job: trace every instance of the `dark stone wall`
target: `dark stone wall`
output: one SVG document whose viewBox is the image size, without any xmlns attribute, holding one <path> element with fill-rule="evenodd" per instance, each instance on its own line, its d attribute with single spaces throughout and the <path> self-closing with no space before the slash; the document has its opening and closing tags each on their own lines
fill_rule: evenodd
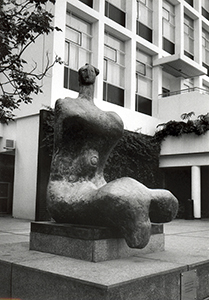
<svg viewBox="0 0 209 300">
<path fill-rule="evenodd" d="M 50 171 L 51 159 L 50 151 L 45 142 L 46 135 L 45 132 L 45 121 L 49 113 L 47 110 L 42 110 L 40 111 L 39 132 L 39 143 L 38 160 L 37 181 L 36 207 L 36 214 L 35 218 L 37 222 L 38 221 L 49 220 L 50 218 L 46 208 L 46 193 L 49 176 Z"/>
</svg>

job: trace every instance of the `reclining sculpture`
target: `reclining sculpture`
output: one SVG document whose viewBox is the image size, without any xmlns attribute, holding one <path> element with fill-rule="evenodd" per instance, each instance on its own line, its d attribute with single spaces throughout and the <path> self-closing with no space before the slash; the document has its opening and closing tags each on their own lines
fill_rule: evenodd
<svg viewBox="0 0 209 300">
<path fill-rule="evenodd" d="M 178 201 L 168 190 L 149 189 L 139 182 L 128 177 L 120 178 L 107 183 L 104 178 L 103 171 L 106 161 L 111 151 L 123 134 L 123 123 L 120 117 L 114 112 L 105 112 L 99 109 L 93 102 L 94 96 L 94 85 L 96 76 L 99 74 L 99 70 L 87 64 L 79 70 L 79 93 L 78 98 L 74 99 L 70 98 L 58 99 L 55 106 L 55 123 L 54 148 L 47 194 L 48 209 L 52 217 L 56 222 L 64 223 L 113 227 L 118 230 L 125 239 L 129 247 L 134 248 L 143 248 L 148 244 L 151 230 L 151 222 L 158 223 L 170 222 L 176 215 L 178 208 Z"/>
</svg>

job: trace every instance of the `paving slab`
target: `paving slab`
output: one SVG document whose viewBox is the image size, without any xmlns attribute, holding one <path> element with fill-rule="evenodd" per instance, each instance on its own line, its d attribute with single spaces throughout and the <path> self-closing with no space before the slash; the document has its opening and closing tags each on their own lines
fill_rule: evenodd
<svg viewBox="0 0 209 300">
<path fill-rule="evenodd" d="M 24 234 L 28 234 L 29 236 L 30 229 L 30 225 L 31 221 L 30 220 L 26 220 L 18 219 L 10 217 L 0 217 L 0 232 L 15 232 L 18 230 L 23 230 L 24 232 Z"/>
</svg>

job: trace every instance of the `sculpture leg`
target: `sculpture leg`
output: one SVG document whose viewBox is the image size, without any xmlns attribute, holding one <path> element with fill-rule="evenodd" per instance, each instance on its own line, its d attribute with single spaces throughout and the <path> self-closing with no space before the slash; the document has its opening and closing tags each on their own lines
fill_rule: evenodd
<svg viewBox="0 0 209 300">
<path fill-rule="evenodd" d="M 148 244 L 151 232 L 151 222 L 162 223 L 171 221 L 176 215 L 178 208 L 178 201 L 171 193 L 165 190 L 155 190 L 149 189 L 144 185 L 133 179 L 127 177 L 114 180 L 104 185 L 98 189 L 91 181 L 87 181 L 72 183 L 65 181 L 62 182 L 58 181 L 50 182 L 48 188 L 48 199 L 49 209 L 53 218 L 58 222 L 75 224 L 90 225 L 113 227 L 120 231 L 122 236 L 124 237 L 129 247 L 134 248 L 143 248 Z"/>
<path fill-rule="evenodd" d="M 88 225 L 100 225 L 94 222 L 94 209 L 91 203 L 97 190 L 96 186 L 91 182 L 88 181 L 72 183 L 62 180 L 64 181 L 49 181 L 47 192 L 47 207 L 49 212 L 51 216 L 56 222 L 61 223 L 77 224 Z"/>
<path fill-rule="evenodd" d="M 113 181 L 101 187 L 96 195 L 97 199 L 95 203 L 100 207 L 103 212 L 105 218 L 109 219 L 109 224 L 119 229 L 126 240 L 129 247 L 138 248 L 144 248 L 149 241 L 151 230 L 151 222 L 156 223 L 162 223 L 169 222 L 176 217 L 178 209 L 178 201 L 173 194 L 166 190 L 154 189 L 150 189 L 133 179 L 124 177 Z"/>
<path fill-rule="evenodd" d="M 144 248 L 148 244 L 150 236 L 151 230 L 151 224 L 149 218 L 149 213 L 150 199 L 148 189 L 137 181 L 130 178 L 122 178 L 113 181 L 107 184 L 100 188 L 95 196 L 96 198 L 94 204 L 98 206 L 102 212 L 104 217 L 108 222 L 109 226 L 117 228 L 121 233 L 125 239 L 129 247 L 134 248 Z"/>
<path fill-rule="evenodd" d="M 90 225 L 113 227 L 118 230 L 125 239 L 129 247 L 136 248 L 144 248 L 149 241 L 151 224 L 149 218 L 149 210 L 150 202 L 146 187 L 131 178 L 121 178 L 106 184 L 98 189 L 90 182 L 78 182 L 73 184 L 65 181 L 51 181 L 48 186 L 48 208 L 52 217 L 53 217 L 56 222 L 63 223 Z"/>
<path fill-rule="evenodd" d="M 178 211 L 178 201 L 172 193 L 167 190 L 161 189 L 154 189 L 150 191 L 152 196 L 150 207 L 150 210 L 149 215 L 151 222 L 156 223 L 164 223 L 169 222 L 175 218 Z"/>
</svg>

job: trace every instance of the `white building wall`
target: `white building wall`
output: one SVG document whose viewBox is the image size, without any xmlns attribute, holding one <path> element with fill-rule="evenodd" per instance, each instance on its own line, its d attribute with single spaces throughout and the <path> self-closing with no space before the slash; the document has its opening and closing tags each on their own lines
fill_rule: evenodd
<svg viewBox="0 0 209 300">
<path fill-rule="evenodd" d="M 0 152 L 4 152 L 7 150 L 5 149 L 6 143 L 6 139 L 12 140 L 16 141 L 16 122 L 11 122 L 10 125 L 4 124 L 0 124 Z"/>
<path fill-rule="evenodd" d="M 161 151 L 161 155 L 170 155 L 189 154 L 187 155 L 194 153 L 209 153 L 209 131 L 208 131 L 203 135 L 199 136 L 193 133 L 188 134 L 184 134 L 178 137 L 168 136 L 165 141 L 162 145 Z"/>
<path fill-rule="evenodd" d="M 102 101 L 95 99 L 95 104 L 101 109 L 105 111 L 115 111 L 120 116 L 123 121 L 124 125 L 124 129 L 135 132 L 140 132 L 144 134 L 150 135 L 154 135 L 156 128 L 156 126 L 159 124 L 159 120 L 157 119 L 144 114 L 133 111 L 129 109 L 125 108 L 112 104 L 108 102 Z"/>
<path fill-rule="evenodd" d="M 186 167 L 195 165 L 200 166 L 209 166 L 209 131 L 205 134 L 200 136 L 193 134 L 184 134 L 180 137 L 176 137 L 168 136 L 162 144 L 161 151 L 160 166 L 161 168 L 176 167 Z"/>
<path fill-rule="evenodd" d="M 38 147 L 39 125 L 39 115 L 32 115 L 27 117 L 18 119 L 16 122 L 16 150 L 15 165 L 14 184 L 13 207 L 13 216 L 17 218 L 21 218 L 34 220 L 35 218 L 36 189 L 37 177 L 37 157 Z"/>
<path fill-rule="evenodd" d="M 170 168 L 175 167 L 173 168 L 182 167 L 190 167 L 194 165 L 201 166 L 207 166 L 209 161 L 209 153 L 205 154 L 201 153 L 202 154 L 179 155 L 169 156 L 161 156 L 160 159 L 160 168 Z"/>
<path fill-rule="evenodd" d="M 196 115 L 192 118 L 195 119 L 200 115 L 209 112 L 209 102 L 208 98 L 209 96 L 205 94 L 201 94 L 200 92 L 196 91 L 192 92 L 188 92 L 184 94 L 180 94 L 172 96 L 159 99 L 159 112 L 158 116 L 160 120 L 168 121 L 171 120 L 181 120 L 181 115 L 184 113 L 194 112 L 195 114 Z"/>
</svg>

